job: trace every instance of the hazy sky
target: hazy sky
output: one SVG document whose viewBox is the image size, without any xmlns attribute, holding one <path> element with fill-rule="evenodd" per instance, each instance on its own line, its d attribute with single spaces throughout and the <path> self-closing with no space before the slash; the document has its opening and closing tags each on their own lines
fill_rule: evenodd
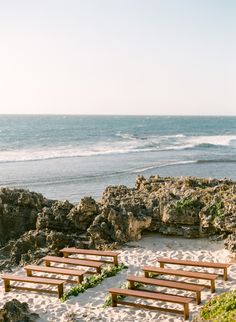
<svg viewBox="0 0 236 322">
<path fill-rule="evenodd" d="M 0 113 L 127 114 L 169 114 L 236 115 L 236 0 L 230 0 L 13 0 L 0 0 Z"/>
</svg>

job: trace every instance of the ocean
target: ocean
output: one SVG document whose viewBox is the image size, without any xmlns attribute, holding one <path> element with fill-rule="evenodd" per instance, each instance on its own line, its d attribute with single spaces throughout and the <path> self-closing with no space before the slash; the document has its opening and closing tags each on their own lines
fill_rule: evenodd
<svg viewBox="0 0 236 322">
<path fill-rule="evenodd" d="M 77 203 L 83 196 L 91 196 L 98 201 L 107 185 L 126 185 L 133 188 L 137 174 L 147 177 L 151 175 L 172 176 L 192 176 L 218 178 L 229 178 L 236 181 L 236 117 L 166 116 L 109 116 L 25 115 L 0 115 L 0 186 L 18 187 L 42 193 L 48 198 L 66 200 Z"/>
</svg>

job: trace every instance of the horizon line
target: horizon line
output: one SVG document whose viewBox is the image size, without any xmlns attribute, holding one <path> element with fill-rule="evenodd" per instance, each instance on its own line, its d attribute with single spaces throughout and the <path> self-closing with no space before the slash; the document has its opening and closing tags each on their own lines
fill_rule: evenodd
<svg viewBox="0 0 236 322">
<path fill-rule="evenodd" d="M 167 117 L 236 117 L 236 115 L 230 114 L 224 115 L 226 114 L 107 114 L 103 113 L 99 114 L 88 114 L 80 113 L 82 114 L 66 113 L 68 114 L 60 113 L 0 113 L 0 116 L 122 116 L 126 117 L 133 116 L 137 117 L 138 116 L 148 116 Z"/>
</svg>

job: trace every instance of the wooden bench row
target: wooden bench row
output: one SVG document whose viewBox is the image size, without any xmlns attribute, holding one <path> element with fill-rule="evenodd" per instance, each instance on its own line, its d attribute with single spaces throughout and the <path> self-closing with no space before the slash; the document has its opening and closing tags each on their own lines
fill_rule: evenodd
<svg viewBox="0 0 236 322">
<path fill-rule="evenodd" d="M 156 292 L 146 289 L 135 289 L 135 283 L 141 283 L 147 285 L 157 286 L 169 288 L 179 289 L 196 293 L 195 294 L 196 305 L 201 303 L 201 292 L 205 287 L 210 288 L 212 293 L 215 292 L 215 281 L 218 276 L 217 274 L 198 272 L 179 270 L 164 268 L 164 263 L 180 264 L 184 265 L 183 261 L 176 260 L 158 259 L 162 267 L 148 266 L 141 267 L 144 272 L 144 276 L 128 276 L 127 280 L 129 283 L 129 289 L 115 288 L 111 288 L 109 289 L 112 299 L 112 306 L 116 306 L 120 304 L 157 310 L 183 314 L 186 321 L 189 317 L 189 304 L 193 299 L 189 297 L 169 294 L 165 293 Z M 176 303 L 183 306 L 183 310 L 177 310 L 170 308 L 165 308 L 158 306 L 152 306 L 118 299 L 118 295 L 130 296 L 133 297 L 158 301 Z M 164 275 L 170 275 L 210 281 L 210 285 L 203 285 L 181 281 L 177 281 L 161 279 L 151 278 L 151 274 Z M 186 265 L 207 267 L 216 268 L 224 268 L 224 279 L 227 279 L 227 269 L 231 264 L 203 262 L 196 262 L 190 261 Z"/>
<path fill-rule="evenodd" d="M 177 296 L 173 295 L 169 295 L 160 293 L 143 291 L 139 290 L 124 289 L 118 288 L 110 288 L 109 291 L 111 293 L 112 301 L 112 306 L 115 307 L 119 304 L 127 305 L 136 307 L 141 308 L 157 310 L 174 313 L 180 314 L 184 314 L 184 318 L 186 321 L 189 317 L 189 303 L 193 300 L 190 298 Z M 149 300 L 153 300 L 165 302 L 177 303 L 183 306 L 183 310 L 178 310 L 170 308 L 163 308 L 163 307 L 147 305 L 138 303 L 120 300 L 117 299 L 118 295 L 121 295 L 135 297 Z"/>
<path fill-rule="evenodd" d="M 108 264 L 113 264 L 116 266 L 118 266 L 118 254 L 119 256 L 120 252 L 109 251 L 105 251 L 90 249 L 81 249 L 73 247 L 69 247 L 71 248 L 64 248 L 60 250 L 64 257 L 68 257 L 70 255 L 75 255 L 94 256 L 98 256 L 101 258 L 97 259 L 92 259 L 90 260 L 101 262 Z M 79 257 L 80 260 L 85 260 L 89 258 L 85 258 Z M 105 259 L 103 258 L 104 256 L 105 258 Z"/>
<path fill-rule="evenodd" d="M 27 276 L 19 276 L 11 274 L 6 274 L 2 276 L 4 283 L 5 290 L 7 293 L 11 289 L 18 289 L 29 290 L 52 293 L 57 293 L 59 298 L 63 295 L 63 282 L 78 283 L 83 282 L 84 274 L 92 274 L 96 273 L 100 275 L 102 266 L 105 263 L 111 264 L 118 265 L 118 257 L 119 253 L 110 251 L 89 250 L 73 248 L 65 248 L 61 250 L 61 251 L 65 257 L 50 256 L 46 256 L 42 259 L 46 266 L 28 265 L 24 267 L 26 272 Z M 57 291 L 53 290 L 41 289 L 37 289 L 28 287 L 11 285 L 10 281 L 27 283 L 34 284 L 42 284 L 49 285 L 57 287 Z M 72 277 L 77 277 L 77 280 L 69 279 L 56 279 L 52 278 L 33 275 L 33 272 L 41 272 L 54 274 L 61 275 L 66 275 Z M 114 260 L 103 260 L 84 258 L 67 258 L 71 254 L 80 254 L 87 255 L 111 257 Z M 70 269 L 52 266 L 50 265 L 53 263 L 57 263 L 85 267 L 93 269 L 91 270 L 84 270 Z"/>
<path fill-rule="evenodd" d="M 164 265 L 167 264 L 187 266 L 192 266 L 206 268 L 223 269 L 223 274 L 221 274 L 224 277 L 224 280 L 227 280 L 228 278 L 227 270 L 230 265 L 232 264 L 228 263 L 223 263 L 211 262 L 195 261 L 191 261 L 175 259 L 167 258 L 158 258 L 157 261 L 158 262 L 160 263 L 160 267 L 164 268 Z M 219 274 L 217 274 L 217 275 L 221 275 Z"/>
<path fill-rule="evenodd" d="M 212 293 L 216 292 L 215 291 L 215 281 L 218 276 L 217 274 L 202 273 L 190 271 L 178 270 L 165 268 L 161 268 L 153 266 L 145 266 L 141 269 L 143 269 L 145 276 L 145 277 L 149 277 L 151 273 L 162 275 L 171 275 L 196 279 L 201 279 L 210 281 L 210 286 L 206 285 L 203 286 L 208 287 L 210 288 Z"/>
<path fill-rule="evenodd" d="M 35 291 L 51 293 L 57 293 L 60 299 L 63 295 L 63 287 L 64 281 L 56 279 L 35 277 L 19 276 L 10 274 L 6 274 L 1 277 L 4 281 L 5 292 L 9 292 L 11 288 L 12 289 L 28 290 Z M 33 284 L 45 284 L 55 286 L 57 287 L 57 291 L 44 289 L 37 289 L 23 286 L 19 286 L 11 285 L 10 282 L 12 281 L 21 282 Z"/>
<path fill-rule="evenodd" d="M 136 276 L 132 275 L 127 277 L 127 281 L 129 282 L 129 288 L 131 289 L 135 289 L 135 284 L 138 283 L 155 286 L 164 287 L 174 289 L 183 290 L 195 293 L 195 297 L 196 303 L 197 305 L 201 303 L 201 291 L 205 290 L 204 289 L 204 286 L 199 285 L 195 285 L 186 283 L 173 281 L 169 280 L 141 277 L 143 276 Z"/>
<path fill-rule="evenodd" d="M 189 319 L 189 303 L 194 299 L 189 297 L 151 291 L 147 289 L 141 290 L 135 290 L 135 283 L 142 283 L 142 284 L 183 290 L 195 293 L 195 300 L 197 304 L 201 304 L 201 291 L 206 287 L 210 288 L 212 293 L 215 292 L 215 281 L 219 274 L 188 271 L 165 268 L 164 265 L 169 264 L 224 269 L 224 279 L 227 280 L 227 268 L 231 265 L 223 263 L 202 262 L 186 261 L 163 258 L 156 259 L 160 263 L 160 267 L 150 266 L 141 267 L 144 272 L 144 276 L 128 276 L 129 289 L 114 288 L 108 289 L 112 297 L 112 306 L 117 306 L 117 304 L 122 304 L 153 309 L 170 312 L 183 314 L 185 319 Z M 65 258 L 46 255 L 43 259 L 45 266 L 27 265 L 25 268 L 27 276 L 26 277 L 7 274 L 3 275 L 5 291 L 8 291 L 12 288 L 27 290 L 42 291 L 53 293 L 58 293 L 59 299 L 63 294 L 63 283 L 66 281 L 77 283 L 81 283 L 85 273 L 101 273 L 101 268 L 104 263 L 118 265 L 118 252 L 76 249 L 78 248 L 65 248 L 61 250 Z M 178 310 L 173 309 L 134 303 L 117 299 L 117 295 L 122 295 L 165 302 L 168 302 L 180 304 L 184 309 Z M 164 275 L 170 275 L 197 279 L 201 279 L 209 281 L 211 285 L 203 285 L 185 282 L 152 278 L 151 274 Z M 45 284 L 57 287 L 57 290 L 34 289 L 32 288 L 11 285 L 10 281 L 30 283 Z M 52 278 L 35 276 L 32 272 L 42 272 L 77 277 L 77 280 L 54 279 Z M 58 263 L 92 268 L 92 270 L 83 271 L 52 266 L 51 263 Z M 67 258 L 72 254 L 83 255 L 103 256 L 112 258 L 112 260 L 80 258 Z"/>
</svg>

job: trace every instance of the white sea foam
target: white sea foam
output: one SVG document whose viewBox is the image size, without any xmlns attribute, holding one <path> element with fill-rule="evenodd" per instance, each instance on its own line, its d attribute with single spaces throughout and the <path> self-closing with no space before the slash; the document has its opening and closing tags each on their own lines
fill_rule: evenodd
<svg viewBox="0 0 236 322">
<path fill-rule="evenodd" d="M 42 146 L 37 148 L 2 150 L 0 154 L 0 162 L 11 162 L 22 161 L 41 160 L 57 158 L 80 157 L 101 155 L 118 154 L 162 151 L 181 150 L 192 149 L 200 147 L 223 146 L 227 147 L 229 146 L 234 148 L 236 144 L 236 135 L 210 136 L 186 136 L 181 134 L 166 136 L 152 136 L 145 138 L 136 138 L 131 136 L 127 133 L 120 134 L 122 140 L 117 141 L 95 142 L 93 144 L 80 146 L 71 145 L 55 147 L 46 147 Z"/>
<path fill-rule="evenodd" d="M 203 144 L 208 144 L 222 146 L 228 146 L 234 141 L 236 141 L 236 135 L 224 135 L 220 136 L 197 136 L 195 137 L 193 136 L 187 139 L 187 141 L 195 146 Z"/>
</svg>

